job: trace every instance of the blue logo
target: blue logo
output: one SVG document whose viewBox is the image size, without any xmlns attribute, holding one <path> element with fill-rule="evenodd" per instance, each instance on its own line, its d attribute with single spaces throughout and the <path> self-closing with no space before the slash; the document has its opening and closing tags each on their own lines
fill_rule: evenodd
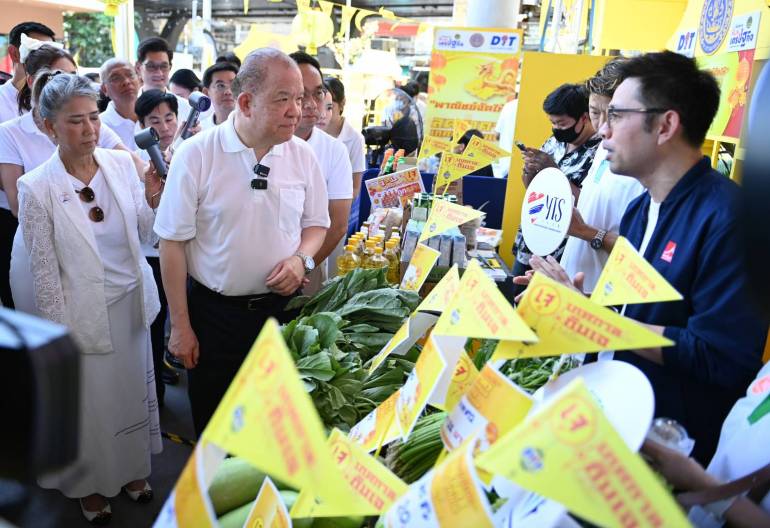
<svg viewBox="0 0 770 528">
<path fill-rule="evenodd" d="M 710 54 L 714 52 L 719 48 L 728 32 L 732 17 L 734 0 L 705 0 L 701 15 L 699 30 L 699 37 L 701 48 L 705 53 Z"/>
<path fill-rule="evenodd" d="M 518 40 L 518 34 L 511 34 L 509 35 L 494 35 L 491 39 L 490 43 L 491 47 L 496 48 L 503 49 L 510 48 L 514 48 Z"/>
</svg>

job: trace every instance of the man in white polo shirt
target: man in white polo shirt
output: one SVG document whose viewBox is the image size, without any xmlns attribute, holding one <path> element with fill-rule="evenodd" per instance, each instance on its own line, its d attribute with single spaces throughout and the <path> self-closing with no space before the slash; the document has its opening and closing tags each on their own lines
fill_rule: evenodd
<svg viewBox="0 0 770 528">
<path fill-rule="evenodd" d="M 311 275 L 309 284 L 305 289 L 306 294 L 316 293 L 328 276 L 330 269 L 333 274 L 336 269 L 335 262 L 328 263 L 327 259 L 341 242 L 347 231 L 349 214 L 353 196 L 353 177 L 351 165 L 347 151 L 343 143 L 316 127 L 325 94 L 323 79 L 318 61 L 307 53 L 299 51 L 289 54 L 301 70 L 303 86 L 302 115 L 294 133 L 297 137 L 307 142 L 313 150 L 318 160 L 327 185 L 328 195 L 328 209 L 331 223 L 323 244 L 314 257 L 318 267 Z"/>
<path fill-rule="evenodd" d="M 203 93 L 211 98 L 212 106 L 213 110 L 208 117 L 201 119 L 201 129 L 204 130 L 225 122 L 235 108 L 235 100 L 232 88 L 232 84 L 238 72 L 238 68 L 235 64 L 228 62 L 218 62 L 206 69 L 203 76 Z"/>
<path fill-rule="evenodd" d="M 105 111 L 100 114 L 101 121 L 117 133 L 124 145 L 131 151 L 138 150 L 134 138 L 136 133 L 142 129 L 137 124 L 135 108 L 139 87 L 139 79 L 134 69 L 128 61 L 120 58 L 110 58 L 100 68 L 100 77 L 102 81 L 101 91 L 111 99 Z"/>
<path fill-rule="evenodd" d="M 151 37 L 141 41 L 136 51 L 138 58 L 135 68 L 141 82 L 140 95 L 144 90 L 155 89 L 167 91 L 172 64 L 173 53 L 165 39 L 158 37 Z M 186 99 L 175 95 L 178 102 L 178 112 L 180 124 L 188 117 L 191 107 Z"/>
<path fill-rule="evenodd" d="M 300 71 L 287 54 L 265 47 L 248 54 L 235 81 L 236 108 L 227 121 L 186 141 L 176 152 L 171 163 L 163 199 L 158 210 L 155 231 L 161 237 L 160 252 L 162 275 L 171 318 L 170 351 L 188 367 L 190 398 L 196 432 L 200 435 L 268 317 L 285 318 L 284 308 L 314 265 L 312 257 L 321 248 L 329 223 L 327 193 L 323 175 L 309 145 L 292 136 L 300 116 L 303 89 Z"/>
</svg>

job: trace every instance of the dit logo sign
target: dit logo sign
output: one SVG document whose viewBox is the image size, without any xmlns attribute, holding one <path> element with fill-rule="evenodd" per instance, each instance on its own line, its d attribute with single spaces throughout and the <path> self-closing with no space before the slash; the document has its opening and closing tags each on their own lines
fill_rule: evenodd
<svg viewBox="0 0 770 528">
<path fill-rule="evenodd" d="M 696 44 L 696 30 L 688 31 L 679 32 L 675 38 L 675 47 L 674 51 L 685 56 L 692 58 L 694 55 Z"/>
</svg>

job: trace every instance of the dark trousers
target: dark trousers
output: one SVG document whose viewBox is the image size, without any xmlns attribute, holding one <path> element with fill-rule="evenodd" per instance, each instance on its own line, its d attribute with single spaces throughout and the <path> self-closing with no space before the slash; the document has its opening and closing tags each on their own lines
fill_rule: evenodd
<svg viewBox="0 0 770 528">
<path fill-rule="evenodd" d="M 285 312 L 284 308 L 291 298 L 272 294 L 251 297 L 254 301 L 248 302 L 249 297 L 226 297 L 211 290 L 191 279 L 188 291 L 188 307 L 191 325 L 199 343 L 199 359 L 196 367 L 188 371 L 188 390 L 196 435 L 200 436 L 252 346 L 267 319 L 273 316 L 282 323 L 292 319 L 297 313 Z"/>
<path fill-rule="evenodd" d="M 11 254 L 14 236 L 18 226 L 18 222 L 9 209 L 0 208 L 0 300 L 5 308 L 13 309 L 14 307 L 10 286 L 10 281 L 9 277 Z"/>
<path fill-rule="evenodd" d="M 146 257 L 148 263 L 152 269 L 155 282 L 158 290 L 160 303 L 160 310 L 150 329 L 154 366 L 156 391 L 159 404 L 163 404 L 165 392 L 165 385 L 162 379 L 162 374 L 164 366 L 165 338 L 165 326 L 168 310 L 168 306 L 162 282 L 159 257 Z"/>
</svg>

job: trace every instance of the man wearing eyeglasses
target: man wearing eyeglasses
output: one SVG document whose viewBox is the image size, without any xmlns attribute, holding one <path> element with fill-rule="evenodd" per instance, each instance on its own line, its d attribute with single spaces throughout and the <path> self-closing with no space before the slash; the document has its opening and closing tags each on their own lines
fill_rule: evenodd
<svg viewBox="0 0 770 528">
<path fill-rule="evenodd" d="M 137 62 L 135 66 L 136 72 L 141 81 L 140 95 L 144 90 L 157 89 L 165 92 L 168 88 L 169 79 L 172 66 L 173 53 L 165 39 L 158 37 L 151 37 L 141 41 L 137 49 Z M 176 96 L 178 101 L 178 112 L 182 119 L 186 119 L 190 112 L 190 105 L 186 99 Z"/>
<path fill-rule="evenodd" d="M 102 81 L 101 92 L 110 99 L 105 111 L 100 114 L 101 121 L 106 124 L 117 133 L 123 144 L 131 151 L 137 151 L 137 146 L 133 137 L 140 129 L 135 111 L 135 106 L 138 95 L 139 85 L 139 79 L 133 67 L 128 61 L 118 58 L 112 58 L 105 61 L 100 70 L 100 77 Z"/>
<path fill-rule="evenodd" d="M 319 290 L 323 282 L 327 279 L 330 269 L 333 274 L 336 270 L 336 262 L 329 258 L 341 243 L 347 231 L 348 221 L 353 194 L 353 176 L 351 163 L 345 146 L 342 142 L 316 127 L 325 97 L 325 91 L 320 65 L 316 59 L 304 52 L 298 52 L 289 54 L 299 67 L 302 76 L 303 86 L 302 115 L 294 133 L 299 138 L 307 142 L 315 154 L 318 160 L 327 185 L 329 214 L 331 223 L 322 246 L 314 256 L 316 267 L 309 277 L 310 282 L 304 289 L 305 294 L 312 294 Z"/>
<path fill-rule="evenodd" d="M 635 57 L 621 66 L 621 81 L 607 110 L 607 121 L 600 129 L 612 173 L 635 177 L 648 191 L 630 203 L 620 224 L 620 234 L 628 239 L 662 276 L 683 296 L 683 301 L 628 305 L 624 314 L 676 343 L 672 347 L 615 352 L 614 357 L 635 365 L 647 375 L 655 392 L 656 416 L 672 418 L 684 426 L 695 442 L 693 457 L 705 464 L 714 452 L 723 420 L 761 366 L 768 323 L 751 299 L 736 226 L 738 186 L 711 168 L 710 160 L 700 150 L 719 105 L 719 87 L 710 73 L 699 70 L 694 60 L 669 51 Z M 533 257 L 532 268 L 570 286 L 569 277 L 554 259 Z"/>
<path fill-rule="evenodd" d="M 226 121 L 184 142 L 174 153 L 154 229 L 161 238 L 160 253 L 162 276 L 171 318 L 169 349 L 188 369 L 189 394 L 196 433 L 201 433 L 242 363 L 267 318 L 274 317 L 283 323 L 289 314 L 283 308 L 302 285 L 306 275 L 314 267 L 312 257 L 321 248 L 329 223 L 327 190 L 318 162 L 307 143 L 293 136 L 301 114 L 303 94 L 302 76 L 294 60 L 278 50 L 263 47 L 248 54 L 233 84 L 236 95 L 236 108 Z"/>
<path fill-rule="evenodd" d="M 205 130 L 222 123 L 226 121 L 230 114 L 235 108 L 235 100 L 232 89 L 232 84 L 238 72 L 238 67 L 232 63 L 226 62 L 218 62 L 206 69 L 203 76 L 203 92 L 211 98 L 213 111 L 210 116 L 201 120 L 201 129 Z"/>
</svg>

